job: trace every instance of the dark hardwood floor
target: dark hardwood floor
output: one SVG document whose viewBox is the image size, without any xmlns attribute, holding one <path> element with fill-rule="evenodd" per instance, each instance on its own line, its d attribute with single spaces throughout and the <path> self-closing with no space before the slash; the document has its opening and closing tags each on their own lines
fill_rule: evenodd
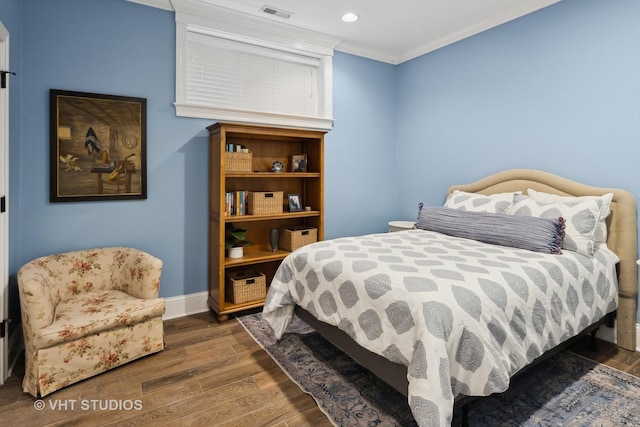
<svg viewBox="0 0 640 427">
<path fill-rule="evenodd" d="M 221 325 L 210 312 L 165 321 L 166 346 L 165 350 L 60 390 L 44 398 L 45 409 L 35 410 L 33 397 L 21 391 L 21 382 L 24 370 L 21 364 L 0 390 L 0 421 L 3 425 L 20 426 L 55 426 L 60 425 L 83 426 L 167 425 L 178 426 L 272 426 L 283 427 L 306 426 L 332 426 L 312 399 L 298 388 L 247 333 L 234 318 Z M 640 377 L 640 354 L 622 350 L 607 342 L 599 341 L 596 350 L 590 350 L 587 338 L 572 345 L 572 351 L 631 374 Z M 131 409 L 94 409 L 92 405 L 136 405 Z"/>
</svg>

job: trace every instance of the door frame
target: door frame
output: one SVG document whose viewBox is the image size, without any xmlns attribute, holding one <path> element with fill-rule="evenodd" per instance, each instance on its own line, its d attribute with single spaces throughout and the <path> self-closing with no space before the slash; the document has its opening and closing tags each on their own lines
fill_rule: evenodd
<svg viewBox="0 0 640 427">
<path fill-rule="evenodd" d="M 7 83 L 5 89 L 0 88 L 0 163 L 2 172 L 0 172 L 0 197 L 4 197 L 4 212 L 0 212 L 0 321 L 4 330 L 4 335 L 0 340 L 0 385 L 4 384 L 9 374 L 9 363 L 8 356 L 9 340 L 8 315 L 9 281 L 8 267 L 9 259 L 9 247 L 8 243 L 9 237 L 9 215 L 8 211 L 9 201 L 8 193 L 9 185 L 9 108 L 9 75 L 5 75 Z M 9 71 L 9 32 L 0 20 L 0 70 Z"/>
</svg>

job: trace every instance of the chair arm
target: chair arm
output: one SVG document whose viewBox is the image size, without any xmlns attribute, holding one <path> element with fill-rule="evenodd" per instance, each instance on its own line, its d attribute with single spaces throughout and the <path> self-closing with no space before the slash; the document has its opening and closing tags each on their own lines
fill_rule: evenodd
<svg viewBox="0 0 640 427">
<path fill-rule="evenodd" d="M 55 278 L 51 271 L 41 263 L 39 258 L 24 265 L 18 272 L 18 284 L 22 321 L 22 327 L 25 332 L 25 338 L 34 336 L 36 332 L 52 323 L 54 319 L 55 309 L 59 301 L 59 297 L 56 293 Z"/>
<path fill-rule="evenodd" d="M 118 285 L 118 289 L 135 297 L 145 299 L 158 298 L 161 275 L 163 267 L 163 262 L 159 258 L 140 250 L 128 248 L 121 250 L 126 251 L 125 260 L 120 271 L 120 277 L 117 281 Z"/>
</svg>

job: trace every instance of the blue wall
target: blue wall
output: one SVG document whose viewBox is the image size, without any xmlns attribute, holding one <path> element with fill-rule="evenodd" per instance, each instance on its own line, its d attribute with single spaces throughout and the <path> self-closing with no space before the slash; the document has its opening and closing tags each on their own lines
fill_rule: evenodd
<svg viewBox="0 0 640 427">
<path fill-rule="evenodd" d="M 336 52 L 334 59 L 334 128 L 326 137 L 325 225 L 327 238 L 384 231 L 389 220 L 416 218 L 418 202 L 441 204 L 448 185 L 472 181 L 499 170 L 511 168 L 539 168 L 593 185 L 623 187 L 640 196 L 637 168 L 640 113 L 640 58 L 636 53 L 640 32 L 633 18 L 640 16 L 640 3 L 634 0 L 565 0 L 553 6 L 397 66 Z M 204 128 L 214 120 L 177 118 L 173 107 L 175 87 L 175 29 L 173 13 L 119 0 L 22 0 L 0 0 L 0 17 L 12 34 L 12 67 L 20 74 L 11 85 L 10 272 L 34 257 L 70 249 L 108 245 L 132 245 L 147 250 L 166 261 L 160 292 L 166 297 L 207 290 L 206 248 L 207 138 Z M 50 88 L 148 98 L 148 199 L 143 201 L 49 204 L 48 199 L 48 92 Z"/>
<path fill-rule="evenodd" d="M 400 65 L 397 70 L 398 85 L 396 118 L 397 165 L 399 188 L 399 215 L 410 216 L 415 210 L 415 202 L 441 204 L 448 185 L 472 182 L 490 173 L 509 168 L 528 168 L 541 169 L 592 185 L 624 188 L 640 196 L 640 183 L 637 160 L 640 156 L 640 58 L 638 54 L 640 2 L 633 0 L 565 0 L 545 9 Z"/>
<path fill-rule="evenodd" d="M 19 6 L 12 0 L 10 15 L 7 0 L 1 0 L 0 17 L 11 32 L 12 43 L 20 46 L 19 86 L 11 85 L 18 99 L 11 103 L 11 193 L 10 272 L 15 273 L 21 265 L 38 256 L 81 248 L 114 245 L 136 246 L 159 257 L 165 262 L 160 295 L 166 297 L 207 291 L 207 164 L 208 142 L 205 127 L 216 121 L 176 117 L 173 105 L 175 94 L 175 26 L 173 13 L 121 0 L 56 0 L 23 0 Z M 339 53 L 334 57 L 335 79 L 334 109 L 335 129 L 326 138 L 326 237 L 383 231 L 395 212 L 393 166 L 389 167 L 389 159 L 393 158 L 394 107 L 394 66 Z M 48 97 L 50 88 L 66 90 L 147 98 L 148 200 L 49 204 L 49 118 Z M 389 171 L 378 177 L 370 177 L 371 170 Z"/>
<path fill-rule="evenodd" d="M 20 224 L 18 236 L 11 235 L 11 251 L 18 250 L 17 266 L 38 256 L 86 247 L 120 245 L 140 247 L 163 259 L 167 263 L 160 292 L 165 296 L 185 294 L 206 289 L 206 242 L 201 229 L 206 226 L 206 182 L 196 178 L 206 176 L 207 140 L 204 128 L 209 122 L 176 118 L 172 104 L 175 91 L 175 24 L 171 13 L 127 2 L 66 0 L 53 2 L 32 0 L 23 3 L 21 115 L 19 178 L 11 182 L 11 188 L 20 194 Z M 49 158 L 48 96 L 50 88 L 147 98 L 148 200 L 142 201 L 52 204 L 48 202 Z"/>
<path fill-rule="evenodd" d="M 325 238 L 364 234 L 388 230 L 388 221 L 396 219 L 397 197 L 397 182 L 395 164 L 396 149 L 394 143 L 395 119 L 395 66 L 342 53 L 336 52 L 334 58 L 333 78 L 334 90 L 334 127 L 327 135 L 325 149 Z"/>
</svg>

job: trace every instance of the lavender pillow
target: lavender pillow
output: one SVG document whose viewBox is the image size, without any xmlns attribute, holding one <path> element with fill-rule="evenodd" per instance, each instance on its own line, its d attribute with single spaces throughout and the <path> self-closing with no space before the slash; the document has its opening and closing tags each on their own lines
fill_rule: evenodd
<svg viewBox="0 0 640 427">
<path fill-rule="evenodd" d="M 506 214 L 485 212 L 473 212 L 441 207 L 428 207 L 420 204 L 418 220 L 415 226 L 417 228 L 498 245 L 511 247 L 552 254 L 560 254 L 564 236 L 564 221 L 561 217 L 556 220 L 526 216 L 515 216 Z"/>
</svg>

